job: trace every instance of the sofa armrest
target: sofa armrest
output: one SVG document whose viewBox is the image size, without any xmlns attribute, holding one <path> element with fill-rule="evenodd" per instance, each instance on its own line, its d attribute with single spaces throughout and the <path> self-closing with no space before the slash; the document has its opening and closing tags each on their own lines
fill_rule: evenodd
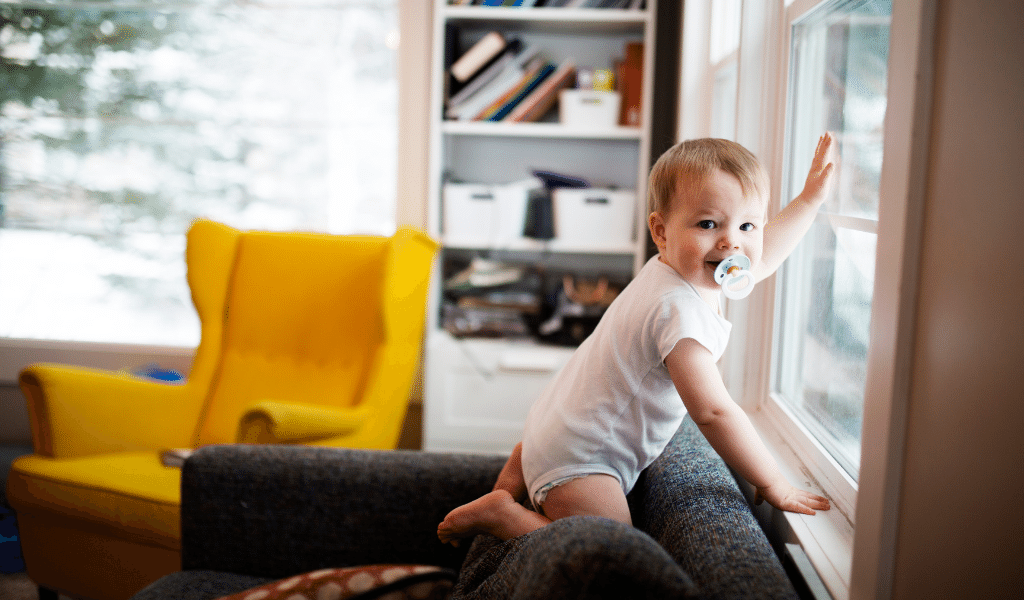
<svg viewBox="0 0 1024 600">
<path fill-rule="evenodd" d="M 501 457 L 398 451 L 380 451 L 298 446 L 238 446 L 202 447 L 185 462 L 182 478 L 182 560 L 184 569 L 221 571 L 275 578 L 322 568 L 381 563 L 429 564 L 458 569 L 467 551 L 440 544 L 435 533 L 438 524 L 450 510 L 491 490 L 505 460 Z"/>
<path fill-rule="evenodd" d="M 690 417 L 686 417 L 678 432 L 660 457 L 644 472 L 630 496 L 635 525 L 655 538 L 691 577 L 704 596 L 718 598 L 796 599 L 797 595 L 782 565 L 741 492 L 730 470 L 709 444 Z"/>
<path fill-rule="evenodd" d="M 504 542 L 490 535 L 480 535 L 475 538 L 450 600 L 465 600 L 514 598 L 604 598 L 613 599 L 630 598 L 673 599 L 704 598 L 689 576 L 658 543 L 642 531 L 611 519 L 576 516 L 557 520 L 550 525 Z"/>
</svg>

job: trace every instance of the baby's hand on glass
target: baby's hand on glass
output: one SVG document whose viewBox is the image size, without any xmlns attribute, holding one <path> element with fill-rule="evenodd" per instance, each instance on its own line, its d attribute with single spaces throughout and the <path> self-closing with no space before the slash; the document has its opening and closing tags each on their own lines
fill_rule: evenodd
<svg viewBox="0 0 1024 600">
<path fill-rule="evenodd" d="M 796 488 L 783 481 L 766 487 L 758 488 L 755 497 L 755 504 L 759 505 L 765 500 L 772 506 L 780 510 L 811 515 L 816 514 L 814 509 L 826 511 L 830 509 L 830 503 L 828 499 L 819 495 Z"/>
<path fill-rule="evenodd" d="M 829 196 L 834 185 L 836 164 L 838 159 L 835 141 L 830 133 L 826 132 L 819 140 L 811 166 L 805 182 L 804 190 L 799 195 L 808 201 L 820 204 Z"/>
</svg>

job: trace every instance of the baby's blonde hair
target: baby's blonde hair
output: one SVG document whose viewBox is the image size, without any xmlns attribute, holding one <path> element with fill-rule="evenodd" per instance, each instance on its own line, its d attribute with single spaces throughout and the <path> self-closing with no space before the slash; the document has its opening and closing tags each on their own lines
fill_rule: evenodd
<svg viewBox="0 0 1024 600">
<path fill-rule="evenodd" d="M 666 151 L 653 166 L 649 177 L 648 190 L 648 213 L 657 212 L 667 214 L 677 193 L 696 193 L 714 170 L 720 169 L 738 178 L 744 195 L 756 195 L 766 206 L 769 195 L 769 178 L 767 172 L 755 156 L 740 144 L 724 139 L 705 138 L 682 141 Z"/>
</svg>

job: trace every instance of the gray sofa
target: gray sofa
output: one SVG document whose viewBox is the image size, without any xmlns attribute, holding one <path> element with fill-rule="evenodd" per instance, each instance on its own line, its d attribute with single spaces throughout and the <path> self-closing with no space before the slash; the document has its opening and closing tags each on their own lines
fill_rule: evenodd
<svg viewBox="0 0 1024 600">
<path fill-rule="evenodd" d="M 449 510 L 490 490 L 504 460 L 477 455 L 369 451 L 286 446 L 218 446 L 203 448 L 185 463 L 182 481 L 182 571 L 168 576 L 139 592 L 133 600 L 207 600 L 296 574 L 329 567 L 392 563 L 440 565 L 458 573 L 451 599 L 542 598 L 796 598 L 796 592 L 728 470 L 688 417 L 663 455 L 645 471 L 629 499 L 636 528 L 597 518 L 569 518 L 505 543 L 484 535 L 458 549 L 438 543 L 435 527 Z"/>
</svg>

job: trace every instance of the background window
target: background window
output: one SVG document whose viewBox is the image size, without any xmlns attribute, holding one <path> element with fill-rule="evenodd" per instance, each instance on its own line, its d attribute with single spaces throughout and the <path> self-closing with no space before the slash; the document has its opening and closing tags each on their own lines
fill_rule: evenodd
<svg viewBox="0 0 1024 600">
<path fill-rule="evenodd" d="M 801 189 L 818 136 L 826 129 L 835 133 L 841 152 L 838 192 L 820 212 L 808 235 L 780 270 L 773 361 L 773 391 L 852 478 L 857 479 L 860 456 L 860 440 L 873 284 L 886 90 L 891 3 L 887 1 L 841 0 L 824 4 L 793 24 L 791 33 L 789 90 L 786 132 L 787 148 L 782 199 L 793 198 Z"/>
<path fill-rule="evenodd" d="M 738 84 L 738 53 L 740 38 L 742 0 L 711 0 L 711 11 L 709 43 L 709 66 L 708 73 L 711 80 L 711 112 L 709 136 L 734 140 L 736 135 L 736 119 Z"/>
<path fill-rule="evenodd" d="M 258 3 L 184 2 L 150 8 L 113 2 L 2 3 L 0 13 L 0 337 L 186 346 L 198 344 L 199 330 L 184 276 L 184 233 L 192 219 L 203 215 L 243 228 L 292 229 L 390 234 L 394 230 L 397 88 L 396 76 L 397 0 L 314 2 L 271 0 Z"/>
</svg>

